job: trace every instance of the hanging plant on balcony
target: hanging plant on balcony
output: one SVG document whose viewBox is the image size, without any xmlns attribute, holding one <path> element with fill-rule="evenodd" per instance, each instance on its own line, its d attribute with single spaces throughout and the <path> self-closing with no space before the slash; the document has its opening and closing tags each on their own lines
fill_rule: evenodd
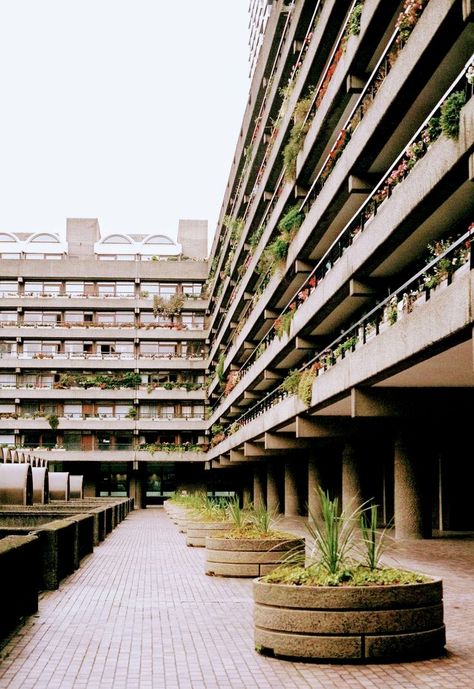
<svg viewBox="0 0 474 689">
<path fill-rule="evenodd" d="M 224 384 L 226 380 L 224 372 L 225 360 L 225 354 L 221 352 L 216 368 L 216 375 L 221 386 L 224 385 Z"/>
<path fill-rule="evenodd" d="M 230 230 L 230 241 L 231 245 L 235 247 L 239 241 L 244 227 L 244 221 L 242 217 L 237 218 L 233 218 L 228 215 L 224 216 L 223 224 L 226 229 Z"/>
<path fill-rule="evenodd" d="M 291 324 L 296 308 L 296 304 L 292 303 L 294 304 L 290 304 L 289 310 L 284 313 L 277 318 L 274 322 L 274 326 L 277 337 L 280 339 L 285 335 L 289 335 L 290 331 Z"/>
<path fill-rule="evenodd" d="M 53 431 L 57 430 L 57 429 L 59 425 L 59 417 L 54 412 L 46 417 L 50 427 Z"/>
<path fill-rule="evenodd" d="M 464 91 L 456 91 L 447 98 L 441 106 L 441 112 L 439 122 L 442 132 L 448 137 L 452 139 L 457 139 L 459 135 L 460 119 L 460 113 L 462 108 L 466 102 L 466 97 Z"/>
<path fill-rule="evenodd" d="M 181 311 L 185 301 L 183 294 L 176 294 L 167 299 L 164 298 L 159 295 L 154 295 L 153 300 L 153 313 L 155 318 L 161 314 L 167 317 L 170 317 L 174 315 L 178 315 Z"/>
<path fill-rule="evenodd" d="M 228 374 L 228 375 L 226 383 L 224 390 L 224 396 L 225 396 L 229 395 L 232 390 L 234 389 L 238 382 L 239 378 L 238 371 L 233 371 Z"/>
<path fill-rule="evenodd" d="M 297 157 L 303 146 L 304 140 L 309 128 L 310 122 L 306 118 L 312 104 L 314 96 L 314 87 L 310 87 L 306 96 L 298 101 L 293 113 L 293 125 L 289 135 L 288 141 L 283 151 L 283 158 L 285 169 L 285 180 L 290 182 L 295 180 L 296 176 L 296 169 Z"/>
<path fill-rule="evenodd" d="M 281 385 L 281 389 L 289 395 L 297 394 L 302 375 L 302 372 L 296 369 L 290 371 L 283 381 Z"/>
<path fill-rule="evenodd" d="M 361 16 L 363 8 L 363 2 L 358 2 L 353 8 L 349 18 L 345 33 L 345 37 L 347 38 L 352 35 L 357 36 L 360 32 L 360 26 Z"/>
</svg>

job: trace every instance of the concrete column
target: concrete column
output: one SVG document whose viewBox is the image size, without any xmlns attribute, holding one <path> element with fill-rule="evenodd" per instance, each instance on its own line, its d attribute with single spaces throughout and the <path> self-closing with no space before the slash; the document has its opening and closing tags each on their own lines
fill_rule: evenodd
<svg viewBox="0 0 474 689">
<path fill-rule="evenodd" d="M 319 488 L 324 489 L 321 473 L 320 461 L 311 458 L 308 462 L 308 519 L 311 521 L 321 522 L 321 506 L 319 494 Z"/>
<path fill-rule="evenodd" d="M 431 529 L 426 527 L 426 522 L 424 512 L 424 498 L 422 490 L 422 481 L 423 463 L 422 458 L 416 450 L 416 446 L 405 432 L 400 432 L 395 441 L 394 452 L 394 500 L 395 536 L 396 540 L 425 538 L 431 536 Z M 429 484 L 429 479 L 425 481 Z"/>
<path fill-rule="evenodd" d="M 143 501 L 143 497 L 142 484 L 141 478 L 138 472 L 134 472 L 130 477 L 129 488 L 129 496 L 134 498 L 135 509 L 139 509 L 144 507 Z"/>
<path fill-rule="evenodd" d="M 253 500 L 254 506 L 258 506 L 265 505 L 265 466 L 256 464 L 254 468 L 253 495 Z"/>
<path fill-rule="evenodd" d="M 349 514 L 362 504 L 363 500 L 360 481 L 360 468 L 357 450 L 352 442 L 346 442 L 342 452 L 342 509 L 348 512 Z"/>
<path fill-rule="evenodd" d="M 284 492 L 284 512 L 285 516 L 298 516 L 299 512 L 300 502 L 298 493 L 297 476 L 294 462 L 287 462 L 285 465 Z"/>
<path fill-rule="evenodd" d="M 278 484 L 278 466 L 273 462 L 267 464 L 267 509 L 279 513 L 280 511 L 279 493 Z"/>
</svg>

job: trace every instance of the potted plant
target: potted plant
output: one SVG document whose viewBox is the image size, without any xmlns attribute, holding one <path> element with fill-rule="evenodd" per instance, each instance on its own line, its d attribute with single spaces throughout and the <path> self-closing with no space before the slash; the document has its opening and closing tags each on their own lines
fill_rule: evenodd
<svg viewBox="0 0 474 689">
<path fill-rule="evenodd" d="M 255 507 L 250 510 L 241 510 L 238 503 L 234 503 L 229 513 L 234 527 L 219 536 L 206 537 L 206 574 L 211 575 L 242 577 L 253 577 L 262 575 L 270 572 L 283 562 L 290 555 L 301 555 L 304 551 L 304 539 L 288 533 L 279 531 L 274 528 L 275 518 L 273 514 L 262 505 Z"/>
<path fill-rule="evenodd" d="M 206 541 L 206 537 L 219 535 L 232 528 L 232 524 L 229 520 L 228 502 L 223 500 L 214 501 L 203 495 L 202 502 L 191 514 L 187 523 L 186 534 L 186 546 L 205 547 Z"/>
<path fill-rule="evenodd" d="M 384 540 L 377 535 L 377 506 L 362 507 L 352 511 L 339 513 L 337 498 L 332 501 L 326 493 L 320 491 L 321 519 L 318 523 L 312 515 L 308 525 L 312 546 L 311 554 L 305 561 L 291 562 L 254 582 L 255 615 L 255 646 L 257 651 L 278 656 L 331 661 L 338 660 L 363 662 L 433 657 L 442 654 L 445 642 L 445 628 L 443 622 L 442 582 L 434 577 L 384 566 L 380 562 Z M 354 556 L 358 522 L 360 523 L 359 556 Z"/>
</svg>

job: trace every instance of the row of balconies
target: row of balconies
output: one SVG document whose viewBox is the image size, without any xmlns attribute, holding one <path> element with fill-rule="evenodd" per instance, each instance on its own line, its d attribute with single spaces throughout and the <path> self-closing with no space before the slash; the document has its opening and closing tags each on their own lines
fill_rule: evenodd
<svg viewBox="0 0 474 689">
<path fill-rule="evenodd" d="M 411 172 L 408 179 L 393 191 L 393 198 L 385 198 L 373 219 L 364 219 L 365 209 L 372 206 L 369 198 L 356 223 L 349 221 L 347 230 L 338 237 L 338 246 L 330 248 L 282 312 L 273 311 L 274 322 L 289 316 L 291 323 L 291 338 L 277 338 L 275 324 L 252 350 L 244 350 L 245 364 L 231 373 L 238 382 L 251 370 L 252 376 L 247 385 L 252 383 L 262 369 L 271 365 L 281 367 L 284 357 L 286 365 L 295 366 L 316 344 L 314 336 L 322 336 L 331 331 L 327 326 L 328 321 L 334 327 L 346 323 L 351 314 L 357 314 L 362 304 L 372 302 L 380 295 L 375 278 L 385 286 L 390 273 L 385 276 L 379 267 L 388 252 L 391 262 L 402 265 L 407 256 L 419 255 L 419 246 L 427 242 L 426 231 L 416 233 L 409 220 L 411 211 L 424 203 L 428 218 L 433 216 L 430 226 L 436 233 L 455 228 L 461 218 L 469 213 L 472 203 L 459 204 L 459 197 L 448 198 L 443 207 L 443 215 L 438 213 L 438 203 L 443 199 L 442 182 L 449 189 L 452 183 L 451 171 L 455 169 L 469 150 L 473 140 L 472 121 L 473 101 L 465 106 L 460 141 L 458 145 L 444 138 L 436 142 Z M 263 298 L 261 308 L 245 325 L 236 343 L 229 351 L 228 360 L 235 361 L 239 346 L 250 339 L 251 333 L 257 331 L 262 309 L 266 304 Z M 397 248 L 387 247 L 386 239 L 397 232 L 399 241 L 404 234 L 411 247 L 401 240 Z M 464 183 L 467 199 L 470 192 L 466 164 Z M 430 208 L 426 203 L 427 199 L 436 196 L 436 205 Z M 465 252 L 457 257 L 458 266 L 468 258 Z M 293 361 L 288 360 L 288 349 L 293 350 Z M 276 281 L 267 290 L 277 291 Z M 378 263 L 373 262 L 374 255 L 378 257 Z M 440 181 L 433 185 L 434 178 Z"/>
<path fill-rule="evenodd" d="M 351 211 L 370 189 L 366 183 L 362 185 L 354 178 L 349 177 L 349 183 L 352 189 L 352 195 L 342 193 L 341 183 L 348 173 L 348 169 L 340 162 L 337 168 L 340 173 L 337 180 L 327 187 L 331 187 L 332 197 L 325 188 L 318 196 L 318 202 L 307 217 L 305 222 L 299 232 L 294 247 L 290 247 L 290 254 L 292 261 L 297 256 L 304 260 L 318 254 L 327 247 L 332 237 L 336 236 L 341 227 L 340 223 Z M 357 131 L 347 148 L 352 147 L 351 155 L 345 151 L 342 155 L 342 159 L 353 160 L 360 160 L 364 147 L 360 145 L 364 139 L 369 142 L 375 152 L 382 142 L 386 143 L 387 137 L 386 131 L 382 136 L 382 132 L 377 127 L 379 122 L 388 117 L 388 104 L 384 98 L 379 97 L 379 107 L 376 107 L 378 93 L 374 94 L 373 89 L 369 95 L 372 100 L 370 117 L 370 109 L 359 123 Z M 403 79 L 410 81 L 408 76 L 403 76 L 404 70 L 410 72 L 422 53 L 426 56 L 432 37 L 436 32 L 436 21 L 430 30 L 429 16 L 420 29 L 423 39 L 422 43 L 412 40 L 410 54 L 403 59 L 399 57 L 391 69 L 385 80 L 385 92 L 390 92 L 393 103 L 392 109 L 399 105 L 400 85 L 404 83 Z M 258 260 L 258 252 L 253 258 L 246 277 L 243 280 L 236 298 L 228 310 L 224 308 L 226 315 L 225 319 L 219 328 L 219 333 L 225 337 L 225 332 L 229 330 L 233 321 L 238 320 L 237 307 L 242 304 L 244 294 L 251 289 L 250 284 L 251 276 Z M 446 79 L 451 74 L 461 58 L 465 58 L 466 42 L 461 25 L 457 27 L 457 32 L 462 34 L 457 44 L 457 50 L 450 55 L 450 64 L 443 64 L 443 79 L 436 87 L 438 91 L 446 83 Z M 342 77 L 338 77 L 338 69 L 343 75 L 347 73 L 348 68 L 346 63 L 350 61 L 350 51 L 348 46 L 345 60 L 340 60 L 332 78 L 334 81 L 338 78 L 343 82 Z M 413 129 L 419 121 L 419 111 L 416 118 L 401 118 L 400 128 Z M 307 137 L 308 141 L 312 130 L 319 130 L 325 121 L 317 121 L 317 116 L 313 121 Z M 304 168 L 304 161 L 311 152 L 304 150 L 300 157 L 300 169 Z M 268 242 L 271 232 L 266 229 L 261 241 L 261 248 Z M 332 217 L 331 232 L 327 232 L 328 226 L 327 219 L 323 223 L 317 221 L 323 218 Z M 283 196 L 287 196 L 292 187 L 288 184 L 282 191 Z M 219 337 L 215 342 L 215 346 L 211 353 L 212 359 L 219 345 Z M 340 207 L 329 212 L 328 201 Z M 324 236 L 313 231 L 315 227 L 324 228 Z M 359 153 L 354 153 L 354 142 L 359 139 Z M 280 294 L 287 285 L 285 281 L 280 280 Z M 340 204 L 345 198 L 347 202 L 347 208 L 343 209 Z M 283 207 L 280 197 L 277 207 L 280 213 Z M 313 242 L 320 236 L 320 245 L 315 247 Z M 388 80 L 396 86 L 392 91 L 388 85 Z M 448 22 L 449 8 L 444 10 Z M 374 146 L 374 136 L 378 138 L 378 144 Z M 394 138 L 394 142 L 400 141 L 400 135 Z M 424 17 L 422 14 L 419 24 L 423 22 Z M 432 0 L 434 6 L 440 4 Z M 329 96 L 329 88 L 324 98 Z M 377 88 L 381 91 L 384 84 Z M 364 144 L 366 151 L 369 144 Z M 437 6 L 438 13 L 442 10 Z M 361 114 L 356 114 L 359 119 Z M 308 202 L 306 207 L 309 212 Z M 369 134 L 373 135 L 371 140 Z"/>
</svg>

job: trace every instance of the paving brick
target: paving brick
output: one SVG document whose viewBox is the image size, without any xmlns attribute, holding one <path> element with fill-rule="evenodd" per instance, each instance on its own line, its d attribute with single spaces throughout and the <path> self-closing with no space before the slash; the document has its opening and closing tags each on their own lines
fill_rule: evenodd
<svg viewBox="0 0 474 689">
<path fill-rule="evenodd" d="M 262 657 L 253 650 L 252 601 L 251 580 L 204 576 L 204 550 L 185 547 L 185 540 L 161 508 L 133 512 L 83 563 L 80 569 L 62 582 L 59 590 L 41 594 L 39 613 L 31 617 L 6 643 L 1 650 L 0 689 L 183 689 L 457 689 L 474 689 L 474 539 L 438 539 L 397 544 L 391 557 L 400 565 L 442 577 L 444 582 L 448 654 L 443 658 L 421 662 L 364 666 L 356 665 L 307 664 Z M 300 519 L 281 523 L 301 533 L 304 529 Z"/>
</svg>

